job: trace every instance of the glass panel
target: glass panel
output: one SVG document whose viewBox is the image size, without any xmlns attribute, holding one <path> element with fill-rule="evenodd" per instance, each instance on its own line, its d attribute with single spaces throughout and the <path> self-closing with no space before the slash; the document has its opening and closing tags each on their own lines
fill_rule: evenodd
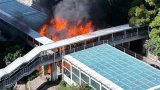
<svg viewBox="0 0 160 90">
<path fill-rule="evenodd" d="M 64 69 L 64 73 L 69 79 L 70 77 L 70 71 L 65 68 Z"/>
<path fill-rule="evenodd" d="M 82 73 L 81 74 L 81 79 L 84 80 L 88 85 L 89 83 L 89 77 Z"/>
<path fill-rule="evenodd" d="M 76 82 L 78 85 L 79 83 L 79 78 L 75 75 L 72 73 L 72 80 Z"/>
<path fill-rule="evenodd" d="M 81 80 L 82 85 L 83 85 L 87 84 L 85 81 Z"/>
<path fill-rule="evenodd" d="M 91 79 L 91 86 L 95 88 L 96 90 L 100 90 L 100 85 L 98 83 Z"/>
<path fill-rule="evenodd" d="M 102 86 L 101 89 L 102 90 L 108 90 Z"/>
<path fill-rule="evenodd" d="M 79 77 L 79 71 L 73 67 L 72 68 L 72 72 Z"/>
</svg>

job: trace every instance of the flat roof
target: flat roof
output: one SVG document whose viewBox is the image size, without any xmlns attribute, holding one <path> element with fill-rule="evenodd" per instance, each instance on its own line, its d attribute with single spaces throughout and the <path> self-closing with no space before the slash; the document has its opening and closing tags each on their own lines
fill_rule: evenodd
<svg viewBox="0 0 160 90">
<path fill-rule="evenodd" d="M 120 87 L 126 90 L 132 90 L 130 89 L 140 90 L 144 90 L 152 88 L 157 86 L 160 85 L 160 70 L 154 68 L 149 65 L 119 50 L 107 44 L 102 44 L 104 45 L 101 45 L 84 50 L 70 54 L 69 56 L 70 56 L 88 67 L 98 73 L 103 77 L 104 77 Z M 78 64 L 74 66 L 79 66 Z M 85 71 L 86 73 L 90 71 Z M 91 74 L 94 76 L 94 73 Z M 108 82 L 103 82 L 106 83 Z"/>
</svg>

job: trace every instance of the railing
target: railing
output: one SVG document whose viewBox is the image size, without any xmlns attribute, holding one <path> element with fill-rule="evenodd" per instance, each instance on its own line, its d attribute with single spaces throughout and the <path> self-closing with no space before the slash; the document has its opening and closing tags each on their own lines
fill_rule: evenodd
<svg viewBox="0 0 160 90">
<path fill-rule="evenodd" d="M 62 53 L 65 55 L 79 51 L 90 48 L 96 46 L 106 43 L 112 45 L 112 46 L 116 44 L 112 43 L 120 40 L 125 39 L 127 39 L 138 35 L 136 34 L 125 34 L 129 37 L 125 38 L 124 37 L 124 35 L 120 36 L 113 37 L 115 38 L 114 41 L 110 41 L 107 39 L 108 40 L 103 40 L 92 43 L 79 46 L 68 50 L 63 51 Z M 128 54 L 132 56 L 137 58 L 138 59 L 142 60 L 143 56 L 142 56 L 139 54 L 133 52 L 122 47 L 116 45 L 115 47 L 120 50 L 123 51 Z M 143 34 L 145 34 L 144 32 Z"/>
<path fill-rule="evenodd" d="M 158 62 L 146 57 L 132 51 L 121 46 L 117 45 L 114 47 L 116 48 L 134 57 L 137 58 L 137 59 L 142 61 L 146 63 L 156 65 L 160 67 L 160 64 Z"/>
<path fill-rule="evenodd" d="M 93 43 L 82 45 L 83 46 L 78 46 L 74 48 L 70 48 L 69 50 L 64 50 L 66 51 L 59 52 L 49 55 L 44 54 L 44 57 L 42 54 L 38 56 L 36 57 L 38 58 L 33 57 L 36 58 L 30 62 L 28 62 L 28 64 L 23 65 L 23 66 L 15 71 L 9 75 L 7 75 L 1 79 L 0 84 L 0 89 L 5 87 L 9 87 L 16 83 L 19 80 L 23 77 L 30 74 L 32 72 L 39 66 L 43 64 L 48 61 L 54 61 L 56 62 L 56 60 L 61 58 L 62 54 L 64 54 L 64 55 L 76 52 L 82 50 L 93 47 L 99 45 L 106 43 L 108 43 L 112 45 L 114 45 L 115 42 L 118 42 L 123 40 L 128 39 L 141 35 L 146 35 L 146 31 L 139 31 L 139 33 L 130 33 L 123 35 L 119 36 L 115 36 L 113 39 L 101 40 Z M 140 55 L 136 54 L 136 58 L 141 57 Z M 126 53 L 131 54 L 129 50 L 128 52 L 126 49 Z M 52 63 L 54 62 L 50 62 Z M 114 41 L 111 41 L 112 40 Z"/>
<path fill-rule="evenodd" d="M 33 62 L 18 70 L 10 76 L 7 78 L 5 78 L 5 80 L 0 81 L 0 89 L 5 87 L 9 87 L 16 83 L 16 82 L 25 76 L 28 75 L 34 71 L 38 66 L 43 64 L 44 63 L 48 61 L 50 61 L 52 62 L 53 60 L 52 61 L 50 60 L 54 58 L 55 57 L 53 56 L 58 57 L 58 56 L 57 52 L 55 55 L 45 56 L 36 58 Z"/>
<path fill-rule="evenodd" d="M 114 47 L 132 56 L 140 60 L 144 60 L 143 59 L 144 56 L 141 55 L 132 51 L 125 48 L 121 46 L 117 45 Z"/>
</svg>

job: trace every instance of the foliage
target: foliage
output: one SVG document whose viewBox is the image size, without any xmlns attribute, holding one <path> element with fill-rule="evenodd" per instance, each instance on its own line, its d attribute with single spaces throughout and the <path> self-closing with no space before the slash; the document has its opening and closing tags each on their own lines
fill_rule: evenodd
<svg viewBox="0 0 160 90">
<path fill-rule="evenodd" d="M 128 13 L 131 18 L 130 18 L 129 22 L 131 26 L 133 26 L 138 27 L 143 26 L 150 23 L 152 21 L 152 17 L 155 15 L 156 11 L 157 10 L 148 10 L 144 5 L 144 4 L 139 5 L 141 6 L 136 6 L 130 9 L 129 13 Z"/>
<path fill-rule="evenodd" d="M 21 57 L 22 51 L 21 47 L 17 45 L 16 46 L 7 48 L 4 53 L 4 55 L 7 55 L 5 56 L 4 56 L 3 61 L 4 61 L 6 65 L 8 65 L 13 62 L 13 61 L 19 57 Z"/>
<path fill-rule="evenodd" d="M 149 25 L 151 28 L 156 29 L 160 29 L 160 13 L 158 13 L 156 17 L 153 19 Z"/>
<path fill-rule="evenodd" d="M 28 75 L 28 79 L 26 80 L 31 81 L 40 75 L 40 73 L 36 71 L 37 72 L 33 72 L 29 77 Z"/>
<path fill-rule="evenodd" d="M 130 18 L 129 22 L 131 26 L 136 27 L 144 26 L 146 25 L 150 25 L 148 26 L 152 29 L 149 35 L 150 38 L 149 41 L 146 42 L 144 46 L 149 50 L 152 54 L 160 56 L 160 9 L 159 11 L 160 5 L 160 0 L 143 0 L 137 1 L 139 0 L 134 0 L 133 2 L 135 6 L 134 6 L 130 9 L 128 15 L 129 13 Z"/>
<path fill-rule="evenodd" d="M 145 0 L 150 6 L 154 6 L 155 8 L 159 8 L 160 6 L 160 0 Z"/>
<path fill-rule="evenodd" d="M 152 53 L 154 55 L 160 55 L 160 51 L 159 53 L 160 49 L 160 45 L 154 41 L 152 40 L 148 40 L 144 45 L 146 49 L 148 49 L 150 53 Z"/>
<path fill-rule="evenodd" d="M 66 83 L 63 81 L 62 80 L 57 89 L 58 90 L 91 90 L 91 86 L 90 88 L 89 86 L 85 84 L 80 86 L 78 84 L 77 86 L 73 85 L 69 87 L 67 87 Z"/>
<path fill-rule="evenodd" d="M 1 46 L 0 51 L 0 68 L 3 68 L 12 62 L 14 61 L 12 60 L 14 60 L 22 55 L 22 50 L 23 50 L 21 46 L 17 45 L 12 42 L 8 41 L 10 42 L 3 42 L 3 44 L 0 43 L 0 48 Z"/>
<path fill-rule="evenodd" d="M 149 35 L 150 39 L 148 42 L 147 41 L 145 46 L 152 54 L 160 56 L 160 30 L 158 29 L 152 29 L 152 30 Z"/>
</svg>

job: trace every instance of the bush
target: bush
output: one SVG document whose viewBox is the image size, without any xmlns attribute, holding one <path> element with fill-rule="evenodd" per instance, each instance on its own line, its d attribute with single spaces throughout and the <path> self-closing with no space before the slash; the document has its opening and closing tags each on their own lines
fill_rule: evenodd
<svg viewBox="0 0 160 90">
<path fill-rule="evenodd" d="M 75 85 L 77 86 L 73 85 L 69 87 L 67 87 L 67 84 L 63 81 L 61 81 L 61 82 L 58 86 L 57 90 L 91 90 L 91 87 L 90 86 L 86 84 L 80 85 Z"/>
<path fill-rule="evenodd" d="M 40 75 L 36 70 L 35 72 L 33 72 L 29 77 L 28 75 L 28 79 L 26 80 L 31 81 Z"/>
</svg>

